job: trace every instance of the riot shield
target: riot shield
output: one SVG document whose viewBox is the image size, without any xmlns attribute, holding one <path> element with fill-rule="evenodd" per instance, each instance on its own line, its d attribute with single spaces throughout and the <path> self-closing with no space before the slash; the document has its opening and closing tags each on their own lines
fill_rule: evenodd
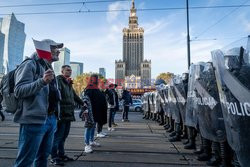
<svg viewBox="0 0 250 167">
<path fill-rule="evenodd" d="M 199 129 L 202 137 L 203 137 L 212 141 L 217 142 L 221 142 L 225 141 L 226 137 L 225 132 L 225 127 L 221 108 L 219 99 L 219 95 L 216 83 L 216 80 L 212 63 L 207 63 L 200 65 L 205 67 L 199 69 L 198 76 L 195 81 L 195 89 L 197 92 L 197 109 L 198 117 Z"/>
<path fill-rule="evenodd" d="M 187 97 L 186 109 L 185 120 L 184 122 L 186 126 L 188 126 L 192 127 L 197 128 L 197 122 L 198 124 L 197 117 L 197 116 L 195 108 L 197 108 L 197 93 L 195 91 L 194 86 L 195 80 L 195 76 L 197 72 L 197 70 L 199 66 L 194 64 L 193 64 L 190 66 L 189 73 L 188 90 Z"/>
<path fill-rule="evenodd" d="M 152 92 L 152 113 L 156 113 L 156 92 Z"/>
<path fill-rule="evenodd" d="M 154 112 L 154 108 L 153 97 L 153 93 L 152 91 L 149 95 L 149 104 L 150 112 L 153 113 Z"/>
<path fill-rule="evenodd" d="M 163 90 L 163 96 L 164 104 L 163 108 L 165 115 L 169 116 L 168 115 L 168 87 L 167 84 Z"/>
<path fill-rule="evenodd" d="M 174 85 L 175 87 L 175 78 L 172 78 L 172 79 L 170 83 L 169 92 L 168 90 L 169 94 L 169 107 L 170 111 L 172 114 L 172 119 L 176 120 L 175 121 L 175 123 L 181 123 L 181 117 L 179 109 L 177 104 L 177 100 L 175 94 Z"/>
<path fill-rule="evenodd" d="M 184 87 L 182 80 L 180 80 L 179 83 L 174 85 L 174 90 L 177 102 L 177 106 L 178 106 L 181 118 L 184 123 L 185 118 L 186 106 L 186 96 L 187 98 Z"/>
<path fill-rule="evenodd" d="M 250 162 L 249 154 L 250 152 L 250 142 L 249 144 L 250 136 L 249 130 L 250 124 L 250 65 L 246 62 L 243 61 L 243 54 L 241 48 L 241 52 L 237 54 L 227 55 L 220 50 L 213 51 L 212 54 L 213 63 L 216 70 L 215 72 L 217 81 L 217 84 L 220 96 L 221 105 L 223 113 L 224 120 L 226 131 L 228 143 L 235 152 L 241 166 L 249 166 Z"/>
</svg>

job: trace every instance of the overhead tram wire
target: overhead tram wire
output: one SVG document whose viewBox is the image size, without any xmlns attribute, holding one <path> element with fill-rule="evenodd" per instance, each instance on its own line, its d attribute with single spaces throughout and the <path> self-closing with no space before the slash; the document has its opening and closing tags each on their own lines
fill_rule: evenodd
<svg viewBox="0 0 250 167">
<path fill-rule="evenodd" d="M 242 7 L 246 6 L 250 6 L 250 5 L 246 5 L 246 2 L 247 4 L 250 0 L 248 0 L 244 2 L 240 5 L 239 6 L 238 4 L 236 8 L 232 10 L 221 18 L 216 22 L 207 28 L 196 36 L 195 35 L 194 39 L 197 39 L 212 28 L 221 22 L 227 17 L 233 13 L 237 10 L 241 8 Z"/>
<path fill-rule="evenodd" d="M 70 5 L 81 4 L 84 2 L 82 1 L 77 1 L 75 2 L 65 2 L 51 3 L 47 3 L 31 4 L 27 4 L 11 5 L 0 5 L 0 8 L 8 8 L 12 7 L 16 8 L 21 7 L 28 7 L 43 6 L 51 6 L 66 5 Z M 89 4 L 102 3 L 117 2 L 127 2 L 131 0 L 97 0 L 95 1 L 86 1 L 83 3 Z"/>
<path fill-rule="evenodd" d="M 41 12 L 29 12 L 15 13 L 15 15 L 37 15 L 56 14 L 65 14 L 84 13 L 101 13 L 120 12 L 126 12 L 131 10 L 129 9 L 124 9 L 104 10 L 91 10 L 87 8 L 86 7 L 86 4 L 91 3 L 95 3 L 114 2 L 124 1 L 124 2 L 129 1 L 131 0 L 105 0 L 99 1 L 101 0 L 98 0 L 94 1 L 85 1 L 62 3 L 54 3 L 38 4 L 34 4 L 14 5 L 10 5 L 0 6 L 0 8 L 9 7 L 20 7 L 39 6 L 59 5 L 79 4 L 82 4 L 82 7 L 85 7 L 88 10 L 86 11 L 81 9 L 77 11 L 61 11 Z M 232 8 L 239 7 L 236 9 L 244 7 L 250 7 L 250 5 L 242 4 L 240 5 L 235 5 L 211 6 L 196 6 L 190 7 L 188 8 L 192 10 L 205 9 L 211 9 L 216 8 L 214 9 L 227 8 Z M 169 7 L 165 8 L 138 8 L 137 11 L 145 12 L 150 11 L 163 11 L 182 10 L 186 10 L 186 8 L 184 7 Z M 9 15 L 9 13 L 7 14 L 3 13 L 1 14 L 0 12 L 0 15 Z M 248 2 L 250 0 L 246 1 Z"/>
</svg>

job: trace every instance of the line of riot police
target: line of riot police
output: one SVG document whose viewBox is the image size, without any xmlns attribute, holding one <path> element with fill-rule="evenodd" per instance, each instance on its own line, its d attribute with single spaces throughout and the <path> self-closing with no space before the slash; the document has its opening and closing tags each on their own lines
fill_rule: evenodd
<svg viewBox="0 0 250 167">
<path fill-rule="evenodd" d="M 169 141 L 174 142 L 184 140 L 184 149 L 195 149 L 194 153 L 197 154 L 197 159 L 201 161 L 207 161 L 207 165 L 214 166 L 236 166 L 247 167 L 250 163 L 250 129 L 250 59 L 249 52 L 242 47 L 239 48 L 234 48 L 224 52 L 220 50 L 211 51 L 212 57 L 212 62 L 201 62 L 190 66 L 189 72 L 183 73 L 182 76 L 174 75 L 171 79 L 170 83 L 166 84 L 163 80 L 156 80 L 156 91 L 145 93 L 142 97 L 144 115 L 144 119 L 149 119 L 157 121 L 163 126 L 169 134 Z M 197 136 L 200 136 L 200 149 L 196 147 Z"/>
</svg>

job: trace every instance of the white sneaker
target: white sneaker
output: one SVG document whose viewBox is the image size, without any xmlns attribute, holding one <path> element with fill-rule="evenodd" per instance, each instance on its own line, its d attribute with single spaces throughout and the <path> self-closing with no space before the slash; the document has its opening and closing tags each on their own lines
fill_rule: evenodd
<svg viewBox="0 0 250 167">
<path fill-rule="evenodd" d="M 107 133 L 103 132 L 100 133 L 102 134 L 106 136 L 107 136 Z"/>
<path fill-rule="evenodd" d="M 102 133 L 98 133 L 96 137 L 103 138 L 107 136 Z"/>
<path fill-rule="evenodd" d="M 90 146 L 96 147 L 100 147 L 101 146 L 100 143 L 98 143 L 94 141 L 92 142 L 90 142 Z"/>
<path fill-rule="evenodd" d="M 125 122 L 124 118 L 123 120 L 122 118 L 122 122 Z"/>
<path fill-rule="evenodd" d="M 108 127 L 108 131 L 114 131 L 115 129 L 111 127 Z"/>
<path fill-rule="evenodd" d="M 92 153 L 93 151 L 91 145 L 86 145 L 85 147 L 85 151 L 83 152 L 88 153 Z"/>
</svg>

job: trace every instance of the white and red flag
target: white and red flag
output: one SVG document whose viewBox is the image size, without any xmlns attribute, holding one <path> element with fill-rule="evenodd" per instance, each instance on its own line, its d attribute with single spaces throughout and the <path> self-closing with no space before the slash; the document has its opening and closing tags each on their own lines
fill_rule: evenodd
<svg viewBox="0 0 250 167">
<path fill-rule="evenodd" d="M 34 39 L 33 40 L 34 44 L 38 55 L 40 59 L 41 58 L 48 60 L 51 60 L 52 56 L 51 53 L 51 46 L 53 46 L 57 48 L 61 48 L 63 47 L 63 43 L 57 43 L 52 40 L 48 39 L 42 40 L 43 41 L 38 41 Z"/>
</svg>

